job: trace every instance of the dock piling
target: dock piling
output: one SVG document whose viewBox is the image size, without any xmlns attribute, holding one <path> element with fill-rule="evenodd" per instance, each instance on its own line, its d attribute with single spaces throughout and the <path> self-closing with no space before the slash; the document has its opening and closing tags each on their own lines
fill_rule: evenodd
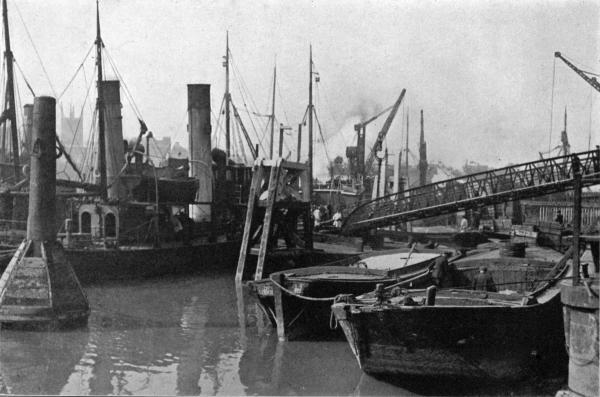
<svg viewBox="0 0 600 397">
<path fill-rule="evenodd" d="M 34 101 L 31 158 L 29 205 L 29 212 L 27 224 L 27 237 L 20 245 L 0 279 L 0 323 L 26 326 L 49 325 L 80 325 L 88 320 L 89 312 L 89 305 L 86 297 L 73 270 L 67 261 L 62 248 L 56 240 L 56 142 L 56 100 L 51 97 L 36 97 Z"/>
</svg>

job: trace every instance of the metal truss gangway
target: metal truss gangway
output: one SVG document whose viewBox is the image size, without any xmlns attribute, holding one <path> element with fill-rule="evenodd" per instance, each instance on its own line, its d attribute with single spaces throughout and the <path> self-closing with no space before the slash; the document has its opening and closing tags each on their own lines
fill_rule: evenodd
<svg viewBox="0 0 600 397">
<path fill-rule="evenodd" d="M 600 184 L 600 147 L 597 146 L 595 150 L 554 157 L 463 176 L 426 185 L 381 197 L 360 205 L 347 216 L 341 230 L 342 234 L 360 234 L 373 229 L 440 215 L 506 202 L 540 196 L 573 189 L 576 174 L 581 173 L 582 187 Z"/>
</svg>

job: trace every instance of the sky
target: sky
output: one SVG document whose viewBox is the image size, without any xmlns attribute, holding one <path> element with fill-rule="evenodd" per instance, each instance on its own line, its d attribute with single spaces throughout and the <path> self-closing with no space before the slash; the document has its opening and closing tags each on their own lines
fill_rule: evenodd
<svg viewBox="0 0 600 397">
<path fill-rule="evenodd" d="M 217 124 L 226 79 L 222 65 L 227 30 L 233 59 L 232 98 L 244 116 L 253 141 L 265 134 L 265 118 L 254 117 L 255 132 L 246 112 L 270 113 L 273 67 L 277 64 L 276 121 L 294 128 L 285 135 L 286 146 L 295 151 L 296 131 L 308 104 L 309 47 L 312 43 L 314 65 L 320 79 L 315 85 L 315 106 L 323 136 L 316 127 L 315 174 L 323 175 L 328 160 L 345 153 L 345 146 L 355 144 L 353 124 L 393 104 L 404 87 L 408 93 L 389 131 L 386 146 L 392 155 L 405 147 L 405 116 L 409 115 L 409 151 L 418 155 L 419 111 L 423 110 L 429 163 L 443 162 L 459 169 L 467 160 L 494 166 L 536 160 L 540 153 L 559 145 L 565 107 L 568 113 L 568 132 L 573 152 L 600 144 L 600 94 L 553 55 L 558 50 L 580 68 L 600 74 L 600 4 L 596 1 L 367 1 L 306 1 L 100 0 L 100 12 L 103 41 L 144 120 L 156 137 L 171 136 L 174 141 L 187 145 L 186 84 L 211 83 L 214 141 L 223 147 L 222 130 Z M 12 48 L 18 64 L 36 94 L 58 97 L 65 110 L 73 105 L 79 113 L 93 75 L 93 51 L 78 74 L 74 74 L 95 40 L 95 0 L 8 0 Z M 127 137 L 135 137 L 138 129 L 133 107 L 122 92 L 124 130 Z M 386 114 L 367 127 L 367 144 L 372 142 L 384 123 Z M 20 98 L 23 104 L 32 100 L 18 71 Z M 90 122 L 90 94 L 83 117 Z M 116 75 L 107 67 L 107 79 Z"/>
</svg>

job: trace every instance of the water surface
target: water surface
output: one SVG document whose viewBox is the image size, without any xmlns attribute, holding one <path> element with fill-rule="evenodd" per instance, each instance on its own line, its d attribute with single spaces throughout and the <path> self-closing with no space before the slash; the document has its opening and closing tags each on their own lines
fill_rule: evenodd
<svg viewBox="0 0 600 397">
<path fill-rule="evenodd" d="M 553 395 L 563 384 L 564 378 L 540 378 L 517 384 L 490 385 L 441 383 L 434 381 L 382 381 L 363 374 L 345 341 L 333 342 L 278 342 L 275 332 L 265 320 L 247 291 L 236 292 L 233 276 L 193 276 L 108 284 L 85 288 L 92 310 L 87 328 L 69 331 L 44 332 L 0 330 L 0 392 L 11 394 L 120 395 L 425 395 Z"/>
</svg>

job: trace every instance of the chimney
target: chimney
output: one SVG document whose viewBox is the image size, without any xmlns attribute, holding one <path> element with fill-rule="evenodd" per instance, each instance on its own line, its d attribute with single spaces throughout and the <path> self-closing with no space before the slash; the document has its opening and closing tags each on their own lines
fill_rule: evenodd
<svg viewBox="0 0 600 397">
<path fill-rule="evenodd" d="M 125 194 L 125 188 L 119 181 L 115 181 L 124 165 L 125 165 L 125 151 L 123 142 L 123 138 L 120 93 L 120 82 L 117 80 L 107 80 L 102 82 L 102 89 L 105 108 L 105 123 L 106 127 L 105 132 L 106 154 L 107 183 L 110 187 L 108 190 L 108 199 L 115 199 L 124 198 Z"/>
<path fill-rule="evenodd" d="M 33 104 L 25 104 L 23 111 L 24 134 L 25 148 L 24 150 L 28 155 L 31 154 L 31 141 L 33 125 Z"/>
<path fill-rule="evenodd" d="M 188 84 L 188 123 L 189 133 L 190 169 L 190 176 L 197 179 L 199 183 L 199 187 L 196 195 L 196 200 L 197 204 L 190 205 L 190 216 L 196 222 L 211 222 L 211 217 L 212 191 L 213 187 L 212 174 L 211 133 L 211 128 L 210 119 L 211 115 L 210 98 L 210 84 Z"/>
</svg>

